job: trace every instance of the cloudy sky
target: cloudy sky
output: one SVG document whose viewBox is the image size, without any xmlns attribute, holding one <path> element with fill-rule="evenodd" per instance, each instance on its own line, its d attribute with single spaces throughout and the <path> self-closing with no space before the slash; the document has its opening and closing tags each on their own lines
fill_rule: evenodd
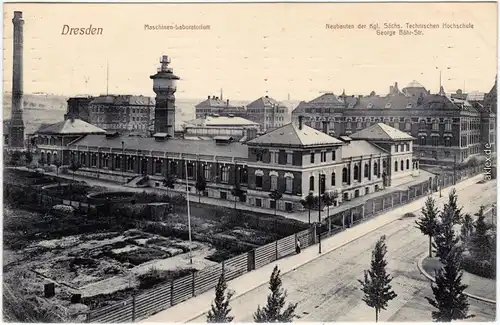
<svg viewBox="0 0 500 325">
<path fill-rule="evenodd" d="M 155 73 L 161 54 L 171 56 L 173 71 L 180 77 L 177 98 L 203 98 L 210 94 L 217 95 L 223 87 L 225 98 L 241 100 L 253 99 L 267 94 L 278 99 L 309 100 L 326 91 L 341 93 L 344 88 L 348 94 L 388 93 L 389 85 L 397 81 L 401 87 L 415 79 L 436 93 L 439 87 L 439 71 L 442 70 L 442 82 L 448 92 L 465 87 L 466 91 L 489 91 L 493 84 L 497 67 L 497 5 L 493 3 L 460 3 L 300 4 L 4 4 L 4 91 L 10 91 L 12 74 L 12 17 L 15 10 L 24 11 L 24 89 L 26 93 L 43 92 L 68 95 L 106 93 L 106 62 L 109 62 L 109 93 L 153 95 L 150 75 Z M 326 28 L 326 24 L 377 24 L 397 23 L 404 27 L 406 23 L 472 23 L 474 28 L 428 29 L 418 36 L 399 36 L 397 28 L 395 36 L 379 35 L 372 29 L 335 30 Z M 73 27 L 98 27 L 103 29 L 103 35 L 61 35 L 64 24 Z M 210 25 L 210 30 L 145 30 L 144 24 L 155 25 Z"/>
</svg>

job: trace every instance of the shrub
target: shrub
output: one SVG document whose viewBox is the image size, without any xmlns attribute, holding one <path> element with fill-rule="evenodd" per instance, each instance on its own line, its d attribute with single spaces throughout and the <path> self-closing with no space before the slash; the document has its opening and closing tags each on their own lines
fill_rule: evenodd
<svg viewBox="0 0 500 325">
<path fill-rule="evenodd" d="M 404 218 L 414 218 L 417 216 L 412 212 L 408 212 L 404 214 L 403 217 Z"/>
<path fill-rule="evenodd" d="M 475 259 L 470 255 L 464 255 L 462 261 L 462 265 L 464 270 L 470 273 L 483 277 L 492 279 L 496 278 L 496 266 L 489 261 L 483 260 L 479 261 Z"/>
<path fill-rule="evenodd" d="M 140 283 L 138 288 L 145 289 L 149 289 L 154 287 L 159 284 L 186 276 L 196 271 L 196 269 L 190 268 L 186 269 L 172 270 L 159 270 L 153 267 L 146 273 L 139 275 L 138 279 Z"/>
</svg>

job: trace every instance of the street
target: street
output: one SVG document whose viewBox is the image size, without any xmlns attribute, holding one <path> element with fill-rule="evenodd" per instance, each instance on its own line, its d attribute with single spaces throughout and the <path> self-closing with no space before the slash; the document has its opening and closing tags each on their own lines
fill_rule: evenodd
<svg viewBox="0 0 500 325">
<path fill-rule="evenodd" d="M 296 312 L 299 317 L 296 321 L 313 322 L 354 321 L 374 321 L 374 310 L 366 306 L 362 299 L 362 294 L 358 280 L 363 278 L 363 270 L 369 268 L 371 253 L 376 241 L 383 235 L 387 237 L 389 273 L 394 277 L 393 289 L 399 296 L 390 302 L 387 310 L 382 311 L 378 321 L 431 321 L 430 306 L 425 297 L 432 297 L 431 285 L 419 271 L 416 264 L 419 257 L 428 251 L 428 238 L 424 236 L 415 227 L 415 218 L 403 218 L 395 222 L 390 223 L 338 249 L 324 255 L 284 275 L 283 284 L 288 293 L 287 301 L 299 303 Z M 490 205 L 496 202 L 496 181 L 491 181 L 484 184 L 475 184 L 458 192 L 458 203 L 464 206 L 463 212 L 476 213 L 480 205 Z M 269 290 L 265 284 L 234 299 L 231 304 L 234 322 L 253 322 L 252 315 L 260 304 L 265 304 Z M 477 315 L 470 321 L 495 321 L 495 306 L 470 299 L 470 313 Z M 206 314 L 191 321 L 193 322 L 206 322 Z M 448 198 L 444 197 L 438 200 L 442 204 Z"/>
</svg>

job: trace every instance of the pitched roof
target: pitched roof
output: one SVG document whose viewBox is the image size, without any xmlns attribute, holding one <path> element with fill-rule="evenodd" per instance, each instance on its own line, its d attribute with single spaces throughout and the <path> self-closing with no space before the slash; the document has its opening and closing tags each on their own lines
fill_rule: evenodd
<svg viewBox="0 0 500 325">
<path fill-rule="evenodd" d="M 293 113 L 305 112 L 308 108 L 336 108 L 341 109 L 345 107 L 347 101 L 344 101 L 344 96 L 337 96 L 332 93 L 326 93 L 308 102 L 302 101 L 299 104 L 293 111 Z M 345 97 L 346 99 L 350 97 Z"/>
<path fill-rule="evenodd" d="M 92 100 L 89 105 L 116 105 L 127 106 L 131 105 L 144 106 L 154 106 L 155 102 L 154 98 L 144 96 L 140 95 L 141 96 L 131 95 L 100 95 Z"/>
<path fill-rule="evenodd" d="M 244 126 L 255 126 L 259 124 L 257 123 L 240 117 L 230 116 L 209 116 L 203 117 L 185 122 L 186 126 Z"/>
<path fill-rule="evenodd" d="M 273 98 L 267 96 L 263 96 L 246 105 L 248 109 L 249 108 L 253 108 L 270 107 L 274 106 L 286 108 L 286 106 L 282 103 L 278 101 Z"/>
<path fill-rule="evenodd" d="M 123 136 L 112 138 L 107 138 L 103 135 L 88 135 L 80 140 L 73 143 L 70 147 L 75 148 L 78 146 L 117 148 L 122 148 L 122 140 L 123 142 L 123 148 L 130 150 L 145 150 L 192 154 L 207 155 L 241 158 L 248 158 L 248 149 L 246 145 L 237 142 L 233 142 L 222 145 L 216 144 L 215 140 L 197 140 L 175 139 L 170 139 L 163 141 L 158 141 L 150 137 L 135 137 Z"/>
<path fill-rule="evenodd" d="M 253 145 L 253 144 L 257 145 L 270 144 L 294 146 L 305 146 L 326 145 L 330 144 L 335 145 L 341 145 L 343 142 L 324 133 L 314 129 L 304 124 L 301 130 L 295 123 L 290 123 L 249 141 L 248 144 Z"/>
<path fill-rule="evenodd" d="M 376 155 L 382 153 L 386 153 L 388 152 L 379 147 L 374 145 L 369 142 L 365 140 L 353 140 L 347 144 L 342 147 L 342 158 L 344 159 L 349 158 L 353 158 L 372 154 Z"/>
<path fill-rule="evenodd" d="M 387 125 L 383 123 L 377 123 L 369 127 L 354 133 L 349 136 L 353 139 L 366 140 L 370 141 L 377 140 L 387 141 L 400 140 L 413 140 L 414 138 L 410 135 L 406 133 Z"/>
<path fill-rule="evenodd" d="M 418 107 L 422 109 L 439 110 L 453 110 L 478 111 L 466 100 L 460 99 L 446 96 L 434 95 L 424 96 L 422 104 Z"/>
<path fill-rule="evenodd" d="M 208 98 L 201 102 L 196 105 L 195 104 L 195 108 L 204 108 L 208 107 L 215 108 L 243 108 L 234 105 L 229 102 L 229 100 L 223 100 L 217 97 L 212 97 Z"/>
<path fill-rule="evenodd" d="M 414 96 L 409 97 L 402 94 L 395 94 L 388 96 L 368 96 L 359 98 L 357 104 L 353 107 L 354 109 L 367 110 L 373 109 L 374 110 L 383 110 L 387 109 L 400 110 L 411 109 L 416 107 L 418 98 Z"/>
<path fill-rule="evenodd" d="M 67 120 L 47 125 L 42 125 L 36 132 L 36 134 L 54 134 L 67 135 L 98 134 L 104 134 L 107 132 L 102 129 L 84 121 L 79 119 L 67 119 Z"/>
</svg>

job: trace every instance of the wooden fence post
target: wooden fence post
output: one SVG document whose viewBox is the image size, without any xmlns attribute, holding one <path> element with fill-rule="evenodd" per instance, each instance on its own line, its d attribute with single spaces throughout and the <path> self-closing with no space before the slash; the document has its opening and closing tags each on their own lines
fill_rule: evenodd
<svg viewBox="0 0 500 325">
<path fill-rule="evenodd" d="M 195 297 L 195 272 L 192 272 L 192 296 Z"/>
<path fill-rule="evenodd" d="M 136 306 L 136 302 L 135 295 L 133 295 L 132 298 L 132 322 L 135 322 L 136 316 L 135 318 Z"/>
<path fill-rule="evenodd" d="M 172 279 L 170 282 L 170 305 L 173 306 L 174 306 L 174 282 Z"/>
<path fill-rule="evenodd" d="M 276 243 L 275 248 L 276 260 L 280 259 L 279 258 L 278 249 L 278 240 L 274 243 Z"/>
</svg>

